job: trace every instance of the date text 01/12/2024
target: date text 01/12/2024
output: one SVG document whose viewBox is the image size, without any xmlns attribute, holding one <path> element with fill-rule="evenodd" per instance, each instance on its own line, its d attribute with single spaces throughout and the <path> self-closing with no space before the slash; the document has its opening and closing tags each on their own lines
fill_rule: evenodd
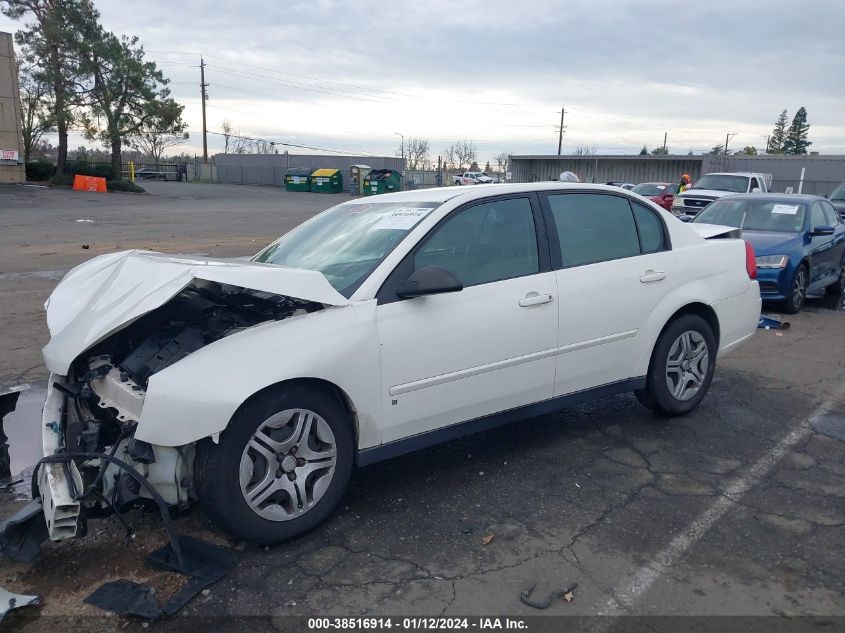
<svg viewBox="0 0 845 633">
<path fill-rule="evenodd" d="M 524 619 L 514 618 L 486 617 L 473 618 L 460 617 L 456 618 L 434 617 L 406 617 L 402 618 L 380 617 L 316 618 L 308 618 L 308 630 L 344 630 L 351 631 L 388 629 L 407 630 L 527 630 L 527 625 Z"/>
</svg>

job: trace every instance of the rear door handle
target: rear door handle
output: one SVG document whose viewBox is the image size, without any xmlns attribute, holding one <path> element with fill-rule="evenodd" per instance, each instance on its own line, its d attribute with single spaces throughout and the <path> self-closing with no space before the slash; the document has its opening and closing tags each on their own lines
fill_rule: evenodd
<svg viewBox="0 0 845 633">
<path fill-rule="evenodd" d="M 666 273 L 662 271 L 646 270 L 640 277 L 640 281 L 643 283 L 650 283 L 660 281 L 666 278 Z"/>
<path fill-rule="evenodd" d="M 548 303 L 553 301 L 553 298 L 551 294 L 542 294 L 534 292 L 530 292 L 521 299 L 519 301 L 519 307 L 526 307 Z"/>
</svg>

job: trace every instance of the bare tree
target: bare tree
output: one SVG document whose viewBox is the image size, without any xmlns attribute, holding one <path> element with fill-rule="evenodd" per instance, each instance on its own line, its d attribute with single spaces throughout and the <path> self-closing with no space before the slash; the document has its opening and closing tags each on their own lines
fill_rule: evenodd
<svg viewBox="0 0 845 633">
<path fill-rule="evenodd" d="M 35 72 L 33 66 L 19 67 L 19 76 L 21 111 L 21 123 L 24 151 L 24 161 L 28 162 L 31 158 L 36 147 L 38 147 L 44 133 L 53 130 L 55 121 L 51 96 L 51 87 Z"/>
<path fill-rule="evenodd" d="M 224 138 L 224 155 L 229 153 L 231 137 L 232 137 L 232 124 L 228 119 L 224 119 L 221 124 L 222 129 Z"/>
<path fill-rule="evenodd" d="M 464 171 L 464 165 L 469 165 L 476 161 L 477 155 L 477 149 L 473 142 L 465 139 L 453 144 L 448 148 L 446 154 L 450 163 L 460 171 Z"/>
<path fill-rule="evenodd" d="M 455 145 L 453 144 L 446 148 L 444 152 L 444 166 L 447 170 L 451 170 L 457 168 L 457 158 L 456 154 Z"/>
<path fill-rule="evenodd" d="M 407 166 L 408 170 L 414 170 L 427 169 L 430 163 L 430 145 L 428 140 L 414 137 L 410 137 L 407 142 L 405 147 Z"/>
<path fill-rule="evenodd" d="M 277 154 L 278 152 L 275 146 L 274 142 L 261 139 L 255 139 L 252 144 L 253 153 L 260 154 Z"/>
<path fill-rule="evenodd" d="M 597 155 L 597 146 L 595 145 L 590 146 L 586 145 L 578 145 L 574 151 L 574 155 L 582 156 Z"/>
<path fill-rule="evenodd" d="M 506 174 L 509 162 L 509 155 L 503 151 L 494 157 L 497 164 L 498 169 L 503 175 Z"/>
</svg>

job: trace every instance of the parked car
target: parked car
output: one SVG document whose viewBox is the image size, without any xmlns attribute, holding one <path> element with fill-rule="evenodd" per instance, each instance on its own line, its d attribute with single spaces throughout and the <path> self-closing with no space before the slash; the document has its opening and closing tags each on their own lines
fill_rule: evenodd
<svg viewBox="0 0 845 633">
<path fill-rule="evenodd" d="M 705 223 L 739 227 L 742 231 L 742 238 L 751 243 L 755 251 L 762 299 L 781 302 L 785 311 L 792 314 L 800 311 L 808 294 L 821 294 L 828 288 L 841 289 L 845 272 L 845 225 L 829 201 L 818 196 L 783 194 L 745 194 L 725 197 L 713 203 L 695 217 L 694 224 Z"/>
<path fill-rule="evenodd" d="M 308 220 L 245 261 L 128 251 L 101 255 L 69 271 L 46 303 L 50 339 L 43 353 L 51 374 L 41 427 L 46 460 L 35 475 L 51 539 L 58 540 L 82 533 L 87 508 L 120 507 L 156 495 L 166 504 L 184 506 L 197 498 L 215 523 L 241 539 L 271 544 L 308 531 L 326 518 L 341 499 L 355 465 L 362 466 L 505 423 L 630 390 L 648 408 L 673 417 L 697 408 L 710 387 L 717 359 L 754 335 L 761 308 L 752 249 L 729 227 L 685 224 L 643 198 L 610 186 L 544 183 L 407 191 L 345 202 Z M 78 498 L 84 482 L 94 483 L 98 493 Z"/>
<path fill-rule="evenodd" d="M 164 172 L 150 168 L 145 167 L 135 171 L 135 179 L 160 180 L 166 180 L 166 175 Z"/>
<path fill-rule="evenodd" d="M 633 193 L 646 197 L 668 211 L 670 211 L 678 186 L 672 183 L 660 182 L 651 182 L 638 184 L 632 190 Z"/>
<path fill-rule="evenodd" d="M 456 185 L 490 184 L 493 182 L 492 178 L 485 172 L 478 172 L 468 171 L 461 174 L 453 176 L 453 183 Z"/>
<path fill-rule="evenodd" d="M 618 187 L 627 190 L 632 190 L 637 186 L 633 183 L 617 182 L 608 182 L 607 185 Z"/>
<path fill-rule="evenodd" d="M 845 183 L 841 183 L 832 193 L 829 198 L 831 203 L 837 211 L 842 219 L 845 220 Z"/>
<path fill-rule="evenodd" d="M 671 210 L 676 215 L 684 214 L 694 216 L 715 200 L 733 193 L 769 193 L 772 178 L 771 174 L 738 172 L 734 173 L 710 173 L 703 176 L 689 189 L 676 195 Z"/>
</svg>

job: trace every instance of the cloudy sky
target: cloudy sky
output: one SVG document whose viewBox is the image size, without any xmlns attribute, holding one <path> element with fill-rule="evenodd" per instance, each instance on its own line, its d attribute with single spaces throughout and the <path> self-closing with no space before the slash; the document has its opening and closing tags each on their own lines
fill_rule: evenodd
<svg viewBox="0 0 845 633">
<path fill-rule="evenodd" d="M 200 56 L 207 62 L 209 132 L 220 132 L 224 118 L 244 135 L 298 145 L 375 154 L 394 154 L 402 136 L 428 138 L 435 156 L 456 140 L 468 138 L 478 145 L 481 162 L 499 153 L 556 153 L 560 106 L 566 106 L 564 154 L 580 145 L 595 146 L 600 153 L 629 153 L 661 145 L 666 131 L 671 153 L 702 152 L 724 142 L 726 132 L 736 133 L 729 146 L 763 148 L 779 111 L 807 107 L 814 152 L 845 154 L 845 85 L 843 81 L 845 5 L 841 0 L 710 0 L 701 3 L 664 0 L 486 0 L 482 2 L 340 2 L 324 0 L 253 3 L 228 0 L 146 0 L 142 3 L 96 0 L 105 27 L 119 34 L 136 35 L 170 79 L 174 97 L 184 104 L 192 138 L 183 150 L 201 153 Z M 222 137 L 209 133 L 209 153 L 222 149 Z M 19 25 L 0 15 L 0 30 L 14 31 Z"/>
</svg>

